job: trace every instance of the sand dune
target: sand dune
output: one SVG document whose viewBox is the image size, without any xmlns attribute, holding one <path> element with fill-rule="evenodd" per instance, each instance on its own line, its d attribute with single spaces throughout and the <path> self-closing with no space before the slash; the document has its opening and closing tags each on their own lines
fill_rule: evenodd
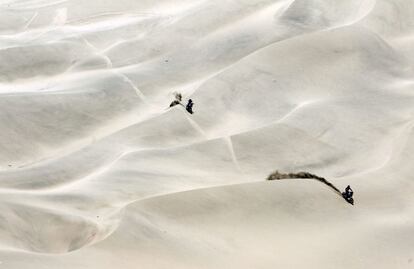
<svg viewBox="0 0 414 269">
<path fill-rule="evenodd" d="M 277 0 L 209 1 L 169 0 L 151 1 L 7 0 L 0 3 L 0 219 L 0 267 L 13 269 L 96 268 L 408 268 L 414 267 L 413 183 L 414 117 L 414 4 L 409 0 Z M 351 206 L 325 185 L 315 180 L 297 179 L 266 181 L 267 176 L 276 169 L 286 173 L 304 171 L 326 178 L 342 191 L 349 183 L 355 191 L 355 205 Z M 194 100 L 194 115 L 180 106 L 168 108 L 175 92 L 182 92 L 185 101 Z"/>
</svg>

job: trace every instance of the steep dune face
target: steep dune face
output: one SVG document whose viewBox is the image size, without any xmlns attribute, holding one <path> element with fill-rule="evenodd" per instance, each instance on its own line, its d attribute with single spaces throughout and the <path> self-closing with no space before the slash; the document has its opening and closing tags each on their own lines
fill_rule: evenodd
<svg viewBox="0 0 414 269">
<path fill-rule="evenodd" d="M 0 101 L 4 111 L 0 119 L 2 126 L 9 126 L 1 133 L 2 145 L 1 161 L 3 168 L 8 165 L 19 166 L 36 162 L 42 159 L 48 158 L 56 151 L 69 151 L 85 141 L 92 141 L 113 131 L 114 127 L 119 126 L 123 127 L 128 119 L 128 115 L 137 114 L 147 106 L 136 94 L 133 88 L 121 78 L 111 75 L 94 77 L 92 83 L 85 77 L 75 80 L 67 81 L 66 85 L 55 82 L 51 89 L 41 89 L 26 93 L 4 93 Z"/>
<path fill-rule="evenodd" d="M 410 0 L 358 0 L 346 1 L 310 0 L 199 1 L 179 0 L 145 1 L 9 0 L 0 3 L 0 261 L 5 268 L 104 268 L 381 268 L 411 268 L 414 264 L 412 159 L 414 115 L 414 55 L 412 51 L 414 7 Z M 350 183 L 355 191 L 355 206 L 350 206 L 323 184 L 312 180 L 265 181 L 268 174 L 277 169 L 283 172 L 307 171 L 326 178 L 341 189 Z M 195 102 L 193 115 L 180 106 L 168 107 L 176 91 L 182 92 L 185 102 L 190 98 Z"/>
</svg>

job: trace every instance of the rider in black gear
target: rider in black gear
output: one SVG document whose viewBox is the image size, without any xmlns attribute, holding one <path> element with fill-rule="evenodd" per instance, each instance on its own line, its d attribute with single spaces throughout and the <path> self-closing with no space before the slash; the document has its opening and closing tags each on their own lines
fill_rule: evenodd
<svg viewBox="0 0 414 269">
<path fill-rule="evenodd" d="M 350 185 L 348 185 L 345 190 L 345 191 L 348 195 L 348 196 L 352 198 L 353 194 L 353 190 L 351 189 Z"/>
<path fill-rule="evenodd" d="M 193 114 L 193 112 L 192 108 L 194 103 L 193 102 L 191 99 L 189 99 L 187 104 L 186 106 L 186 110 L 191 114 Z"/>
<path fill-rule="evenodd" d="M 345 190 L 346 191 L 342 193 L 343 198 L 348 202 L 353 205 L 354 203 L 354 201 L 352 197 L 353 197 L 353 191 L 350 186 L 351 185 L 348 185 Z"/>
</svg>

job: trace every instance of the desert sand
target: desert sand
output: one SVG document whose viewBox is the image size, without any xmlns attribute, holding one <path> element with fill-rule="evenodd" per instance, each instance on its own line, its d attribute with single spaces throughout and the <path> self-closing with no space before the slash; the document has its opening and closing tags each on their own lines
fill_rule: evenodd
<svg viewBox="0 0 414 269">
<path fill-rule="evenodd" d="M 263 269 L 285 268 L 414 269 L 414 2 L 410 0 L 44 0 L 2 0 L 0 7 L 0 269 L 149 269 L 230 268 Z M 326 178 L 342 191 L 349 184 L 354 189 L 355 206 L 350 205 L 328 187 L 312 179 L 265 180 L 275 169 L 286 173 L 304 171 Z M 190 97 L 194 102 L 193 115 L 180 106 L 168 107 L 176 92 L 182 93 L 184 105 Z"/>
</svg>

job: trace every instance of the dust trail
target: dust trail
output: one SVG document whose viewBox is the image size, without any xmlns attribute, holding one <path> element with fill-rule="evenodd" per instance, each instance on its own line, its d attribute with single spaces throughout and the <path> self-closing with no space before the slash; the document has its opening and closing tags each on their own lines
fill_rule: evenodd
<svg viewBox="0 0 414 269">
<path fill-rule="evenodd" d="M 310 179 L 314 179 L 326 185 L 332 189 L 339 195 L 343 198 L 341 191 L 339 189 L 326 179 L 313 174 L 307 172 L 291 173 L 286 174 L 282 173 L 281 173 L 276 170 L 276 171 L 268 176 L 267 180 L 277 180 L 286 179 L 297 178 Z"/>
</svg>

